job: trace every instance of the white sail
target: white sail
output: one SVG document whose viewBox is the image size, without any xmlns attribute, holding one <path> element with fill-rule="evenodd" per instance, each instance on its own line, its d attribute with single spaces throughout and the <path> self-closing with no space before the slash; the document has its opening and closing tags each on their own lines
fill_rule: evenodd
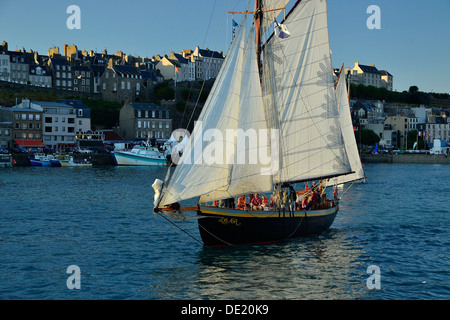
<svg viewBox="0 0 450 320">
<path fill-rule="evenodd" d="M 262 10 L 265 11 L 264 14 L 264 18 L 262 22 L 262 32 L 264 33 L 268 28 L 274 24 L 274 19 L 281 14 L 286 6 L 290 1 L 291 0 L 263 0 L 262 3 Z"/>
<path fill-rule="evenodd" d="M 227 57 L 194 129 L 189 142 L 167 188 L 163 192 L 160 206 L 195 197 L 201 196 L 200 202 L 226 198 L 249 192 L 259 192 L 271 190 L 272 186 L 272 176 L 261 174 L 261 163 L 250 161 L 255 154 L 259 155 L 263 150 L 268 148 L 268 144 L 262 144 L 260 138 L 255 146 L 241 141 L 234 136 L 239 133 L 257 132 L 261 129 L 267 128 L 257 65 L 255 43 L 253 32 L 245 42 L 245 23 L 242 23 Z"/>
<path fill-rule="evenodd" d="M 326 0 L 304 0 L 295 6 L 283 23 L 290 32 L 290 37 L 286 39 L 272 37 L 265 47 L 263 74 L 265 102 L 274 105 L 274 115 L 268 119 L 280 130 L 280 171 L 277 177 L 273 177 L 275 182 L 286 182 L 303 181 L 350 173 L 350 166 L 345 151 L 343 139 L 339 121 L 338 108 L 334 91 L 328 32 L 327 11 Z"/>
<path fill-rule="evenodd" d="M 350 110 L 347 87 L 345 79 L 345 75 L 341 74 L 336 87 L 336 94 L 339 110 L 340 121 L 344 139 L 346 151 L 350 162 L 351 168 L 353 172 L 350 174 L 337 177 L 330 180 L 330 183 L 335 184 L 341 184 L 357 180 L 365 179 L 365 177 L 360 158 L 353 129 L 353 127 Z"/>
<path fill-rule="evenodd" d="M 176 202 L 197 197 L 203 202 L 227 198 L 246 193 L 271 191 L 274 183 L 291 182 L 323 178 L 350 173 L 350 167 L 344 146 L 333 83 L 328 34 L 326 0 L 306 0 L 296 5 L 283 24 L 288 28 L 291 37 L 283 39 L 274 36 L 264 48 L 263 55 L 265 62 L 263 68 L 262 90 L 256 55 L 255 37 L 253 29 L 245 40 L 245 18 L 237 34 L 181 158 L 168 184 L 161 193 L 160 207 Z"/>
</svg>

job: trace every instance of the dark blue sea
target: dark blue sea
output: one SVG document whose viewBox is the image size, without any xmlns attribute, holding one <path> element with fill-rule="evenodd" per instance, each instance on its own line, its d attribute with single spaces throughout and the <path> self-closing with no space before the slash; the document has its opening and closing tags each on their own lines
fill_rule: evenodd
<svg viewBox="0 0 450 320">
<path fill-rule="evenodd" d="M 450 166 L 405 164 L 366 164 L 365 171 L 369 181 L 364 184 L 354 184 L 343 196 L 339 213 L 330 230 L 318 236 L 273 244 L 241 247 L 207 248 L 152 212 L 153 192 L 151 186 L 155 178 L 164 178 L 166 168 L 101 166 L 89 168 L 62 168 L 30 167 L 0 168 L 0 299 L 70 300 L 74 299 L 193 300 L 301 300 L 306 299 L 335 300 L 446 300 L 450 298 L 449 230 L 450 220 Z M 196 220 L 177 224 L 193 237 L 200 240 Z M 78 266 L 78 271 L 68 270 L 68 266 Z"/>
</svg>

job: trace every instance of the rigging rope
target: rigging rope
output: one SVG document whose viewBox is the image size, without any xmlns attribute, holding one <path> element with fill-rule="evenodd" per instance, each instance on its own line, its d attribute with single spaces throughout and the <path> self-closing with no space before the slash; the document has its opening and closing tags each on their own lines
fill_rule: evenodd
<svg viewBox="0 0 450 320">
<path fill-rule="evenodd" d="M 159 212 L 158 211 L 158 215 L 165 219 L 167 221 L 181 231 L 186 234 L 197 242 L 201 245 L 203 245 L 203 243 L 199 240 L 180 227 L 174 223 L 169 219 L 164 216 L 164 215 Z"/>
</svg>

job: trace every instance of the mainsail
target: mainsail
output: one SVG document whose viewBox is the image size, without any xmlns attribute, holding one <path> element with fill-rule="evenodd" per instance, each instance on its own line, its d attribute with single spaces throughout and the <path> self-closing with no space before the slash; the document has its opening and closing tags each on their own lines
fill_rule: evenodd
<svg viewBox="0 0 450 320">
<path fill-rule="evenodd" d="M 262 80 L 259 73 L 253 28 L 246 38 L 245 18 L 241 25 L 194 129 L 182 157 L 161 197 L 159 207 L 195 197 L 200 197 L 200 203 L 237 196 L 246 193 L 271 191 L 274 184 L 312 180 L 342 175 L 352 171 L 345 151 L 333 82 L 328 33 L 326 0 L 307 0 L 296 4 L 283 23 L 289 29 L 290 37 L 285 39 L 271 37 L 264 47 Z M 278 1 L 284 6 L 286 1 L 265 0 L 261 8 L 277 8 Z M 254 132 L 258 132 L 256 144 L 248 143 Z M 260 161 L 269 154 L 270 163 Z"/>
<path fill-rule="evenodd" d="M 274 124 L 280 131 L 280 170 L 278 177 L 274 177 L 275 182 L 296 182 L 340 175 L 351 172 L 345 150 L 339 120 L 338 107 L 334 91 L 328 32 L 327 11 L 326 1 L 320 0 L 307 0 L 301 2 L 293 8 L 283 23 L 290 32 L 290 37 L 286 39 L 272 37 L 265 47 L 263 73 L 265 102 L 273 105 L 274 114 L 271 118 Z"/>
</svg>

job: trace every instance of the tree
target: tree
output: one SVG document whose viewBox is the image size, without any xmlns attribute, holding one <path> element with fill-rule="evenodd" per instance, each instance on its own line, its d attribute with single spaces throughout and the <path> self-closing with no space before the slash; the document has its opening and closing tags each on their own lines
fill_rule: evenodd
<svg viewBox="0 0 450 320">
<path fill-rule="evenodd" d="M 372 130 L 368 129 L 361 129 L 363 130 L 355 131 L 355 137 L 358 144 L 366 145 L 370 145 L 371 146 L 376 144 L 380 141 L 380 137 Z"/>
<path fill-rule="evenodd" d="M 416 86 L 410 86 L 409 91 L 410 94 L 412 95 L 416 94 L 419 90 L 420 89 Z"/>
<path fill-rule="evenodd" d="M 408 131 L 407 138 L 407 150 L 412 149 L 413 149 L 414 143 L 418 142 L 417 143 L 417 145 L 416 149 L 419 150 L 425 149 L 425 145 L 423 137 L 419 137 L 418 135 L 418 131 L 416 130 L 410 130 L 412 131 Z"/>
<path fill-rule="evenodd" d="M 166 100 L 170 100 L 174 99 L 175 90 L 166 82 L 164 82 L 157 85 L 156 84 L 155 90 L 155 94 L 158 100 L 159 99 Z"/>
</svg>

